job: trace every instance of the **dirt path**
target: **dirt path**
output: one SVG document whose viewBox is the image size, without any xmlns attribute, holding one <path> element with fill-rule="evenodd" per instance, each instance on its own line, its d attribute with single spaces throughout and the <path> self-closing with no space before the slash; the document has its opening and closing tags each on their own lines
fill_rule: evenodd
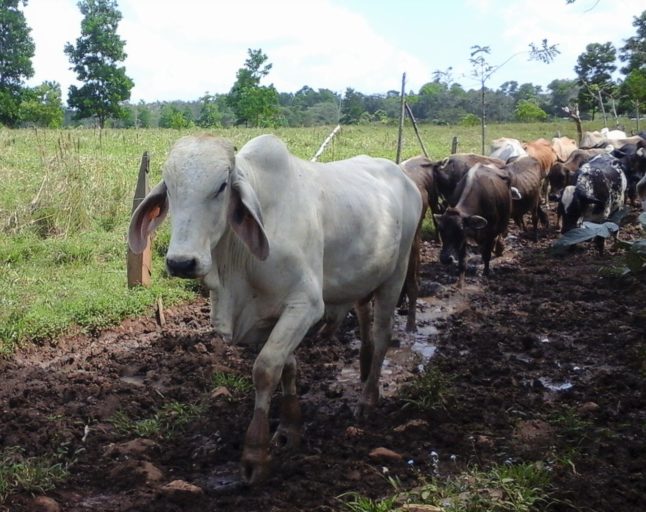
<svg viewBox="0 0 646 512">
<path fill-rule="evenodd" d="M 49 346 L 34 347 L 0 363 L 0 448 L 23 446 L 23 456 L 54 454 L 62 461 L 73 461 L 67 481 L 45 494 L 65 511 L 193 511 L 197 510 L 264 511 L 341 510 L 339 496 L 350 491 L 377 498 L 392 490 L 383 472 L 396 476 L 403 488 L 414 486 L 422 473 L 443 479 L 475 464 L 483 468 L 507 461 L 544 461 L 552 470 L 554 510 L 637 511 L 646 510 L 646 286 L 643 281 L 602 277 L 599 271 L 616 260 L 612 251 L 600 259 L 587 244 L 565 258 L 554 259 L 545 251 L 557 234 L 545 231 L 537 244 L 512 229 L 506 253 L 492 263 L 493 278 L 481 278 L 478 258 L 462 293 L 452 287 L 456 277 L 437 263 L 437 245 L 426 244 L 422 278 L 426 297 L 418 303 L 420 331 L 415 337 L 399 332 L 384 369 L 384 399 L 377 416 L 359 424 L 352 415 L 358 389 L 356 327 L 350 316 L 337 340 L 319 344 L 308 336 L 298 351 L 300 392 L 305 422 L 305 438 L 301 452 L 274 456 L 272 477 L 267 484 L 250 490 L 237 485 L 237 467 L 243 435 L 252 413 L 252 395 L 235 387 L 249 377 L 254 354 L 216 338 L 208 325 L 208 305 L 203 301 L 166 312 L 167 326 L 160 328 L 152 318 L 136 319 L 96 336 L 74 335 Z M 405 405 L 401 389 L 425 367 L 439 373 L 447 383 L 442 402 L 426 412 Z M 12 495 L 0 510 L 24 511 L 37 509 L 32 494 Z M 382 446 L 402 456 L 396 460 L 370 457 L 370 451 Z M 213 384 L 213 373 L 231 376 L 227 392 Z M 145 419 L 155 419 L 160 430 L 146 430 Z M 627 226 L 622 237 L 637 237 L 637 228 Z"/>
</svg>

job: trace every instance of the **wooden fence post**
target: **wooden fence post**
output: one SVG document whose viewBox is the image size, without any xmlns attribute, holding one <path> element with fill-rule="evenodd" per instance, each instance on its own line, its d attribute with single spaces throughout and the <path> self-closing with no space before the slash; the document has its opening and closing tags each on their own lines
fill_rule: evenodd
<svg viewBox="0 0 646 512">
<path fill-rule="evenodd" d="M 128 287 L 141 286 L 150 286 L 151 282 L 152 261 L 151 242 L 150 237 L 148 237 L 145 250 L 140 254 L 134 254 L 128 247 L 127 258 L 127 275 Z M 149 160 L 148 153 L 144 151 L 141 161 L 137 183 L 134 197 L 132 210 L 133 212 L 150 191 L 148 180 L 149 166 Z"/>
<path fill-rule="evenodd" d="M 459 141 L 458 136 L 454 136 L 452 140 L 451 153 L 452 154 L 456 154 L 458 149 Z"/>
<path fill-rule="evenodd" d="M 396 159 L 395 161 L 398 165 L 400 162 L 403 139 L 403 133 L 405 113 L 405 93 L 406 73 L 403 73 L 402 77 L 401 94 L 401 101 L 400 122 L 399 127 L 397 148 L 396 155 Z"/>
</svg>

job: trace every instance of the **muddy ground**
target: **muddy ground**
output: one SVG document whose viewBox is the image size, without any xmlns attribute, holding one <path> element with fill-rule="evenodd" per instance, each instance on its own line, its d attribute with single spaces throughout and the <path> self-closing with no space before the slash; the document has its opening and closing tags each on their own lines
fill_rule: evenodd
<svg viewBox="0 0 646 512">
<path fill-rule="evenodd" d="M 26 350 L 0 362 L 0 449 L 21 446 L 25 457 L 52 454 L 69 464 L 70 477 L 51 491 L 10 495 L 0 510 L 129 511 L 317 511 L 344 510 L 339 496 L 352 491 L 374 499 L 392 492 L 383 468 L 405 488 L 415 487 L 422 478 L 447 479 L 468 467 L 541 460 L 551 471 L 550 504 L 540 510 L 646 511 L 646 284 L 643 279 L 606 277 L 604 269 L 621 262 L 622 250 L 610 249 L 600 257 L 590 244 L 582 244 L 574 253 L 556 259 L 546 250 L 558 235 L 552 230 L 542 230 L 536 243 L 512 226 L 504 255 L 492 262 L 492 277 L 482 278 L 479 257 L 472 257 L 464 291 L 455 290 L 456 273 L 438 264 L 438 244 L 425 243 L 421 280 L 425 297 L 418 304 L 420 332 L 413 337 L 398 331 L 384 371 L 384 398 L 377 415 L 359 423 L 352 415 L 358 391 L 356 325 L 350 315 L 337 340 L 318 342 L 309 335 L 297 351 L 305 436 L 300 452 L 275 454 L 271 479 L 264 485 L 250 489 L 239 486 L 237 468 L 243 436 L 253 410 L 252 393 L 236 387 L 240 379 L 228 381 L 227 390 L 213 385 L 213 373 L 249 379 L 254 353 L 225 343 L 210 330 L 206 300 L 165 311 L 165 326 L 161 327 L 154 316 L 129 320 L 117 328 L 98 333 L 74 335 Z M 441 399 L 425 410 L 406 402 L 405 386 L 425 370 L 439 375 Z M 139 435 L 126 427 L 153 417 L 165 419 L 164 429 Z M 168 403 L 196 405 L 191 414 L 159 414 Z M 633 214 L 619 235 L 626 240 L 640 236 Z M 378 457 L 371 451 L 385 447 L 400 456 Z M 278 395 L 273 404 L 272 420 L 277 420 Z"/>
</svg>

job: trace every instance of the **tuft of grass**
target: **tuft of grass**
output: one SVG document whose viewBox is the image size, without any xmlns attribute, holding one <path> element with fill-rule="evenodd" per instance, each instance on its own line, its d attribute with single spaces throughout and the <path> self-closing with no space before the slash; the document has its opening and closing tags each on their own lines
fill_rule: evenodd
<svg viewBox="0 0 646 512">
<path fill-rule="evenodd" d="M 408 381 L 402 390 L 402 398 L 404 402 L 404 407 L 411 406 L 420 411 L 430 411 L 439 406 L 444 406 L 446 402 L 446 397 L 448 385 L 448 379 L 443 373 L 436 369 L 427 367 L 421 374 Z"/>
<path fill-rule="evenodd" d="M 525 463 L 513 465 L 498 465 L 486 471 L 472 469 L 454 478 L 443 481 L 436 479 L 407 494 L 405 501 L 410 503 L 436 506 L 446 512 L 538 512 L 546 509 L 551 502 L 549 490 L 550 482 L 549 472 L 540 464 Z"/>
<path fill-rule="evenodd" d="M 204 411 L 204 406 L 195 404 L 183 404 L 179 402 L 173 401 L 162 406 L 152 417 L 133 420 L 124 411 L 117 411 L 110 421 L 120 435 L 129 435 L 134 434 L 139 437 L 156 437 L 169 438 L 181 431 Z"/>
<path fill-rule="evenodd" d="M 11 447 L 0 452 L 0 503 L 4 502 L 8 496 L 19 492 L 44 493 L 54 488 L 59 483 L 67 479 L 69 475 L 68 467 L 60 462 L 56 462 L 54 458 L 50 456 L 26 457 L 19 447 Z"/>
<path fill-rule="evenodd" d="M 212 376 L 211 379 L 212 390 L 218 387 L 225 387 L 233 394 L 243 394 L 247 393 L 253 389 L 253 382 L 247 377 L 228 372 L 215 371 Z"/>
</svg>

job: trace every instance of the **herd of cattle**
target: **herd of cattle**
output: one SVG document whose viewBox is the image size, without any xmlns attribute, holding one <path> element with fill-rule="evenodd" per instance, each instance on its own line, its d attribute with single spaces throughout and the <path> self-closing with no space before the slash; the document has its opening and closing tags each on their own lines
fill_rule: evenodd
<svg viewBox="0 0 646 512">
<path fill-rule="evenodd" d="M 381 368 L 390 340 L 393 315 L 404 288 L 416 304 L 420 224 L 430 206 L 443 242 L 441 261 L 457 261 L 463 275 L 467 236 L 479 243 L 487 274 L 491 252 L 502 250 L 502 239 L 511 218 L 523 227 L 523 216 L 530 212 L 535 233 L 538 221 L 548 224 L 542 206 L 548 196 L 558 197 L 565 230 L 575 219 L 604 217 L 622 202 L 627 185 L 631 201 L 644 189 L 645 141 L 614 137 L 611 148 L 579 148 L 566 138 L 522 144 L 511 139 L 498 140 L 490 157 L 457 153 L 436 163 L 420 156 L 398 165 L 387 159 L 361 156 L 330 163 L 307 162 L 291 154 L 283 142 L 270 134 L 254 138 L 236 153 L 231 142 L 211 135 L 185 136 L 175 143 L 164 165 L 162 181 L 150 192 L 133 213 L 127 238 L 132 252 L 142 253 L 151 234 L 169 213 L 172 231 L 165 262 L 169 275 L 202 280 L 211 292 L 211 322 L 224 339 L 260 348 L 253 367 L 255 409 L 246 433 L 241 460 L 241 475 L 247 483 L 257 483 L 269 474 L 272 447 L 295 447 L 300 443 L 302 422 L 297 394 L 295 350 L 309 330 L 322 322 L 325 333 L 332 333 L 353 307 L 361 330 L 360 371 L 363 387 L 357 412 L 363 414 L 377 406 Z M 272 395 L 280 383 L 283 395 L 278 429 L 270 438 L 268 413 Z M 415 329 L 414 307 L 409 307 L 408 330 Z"/>
<path fill-rule="evenodd" d="M 548 207 L 550 201 L 556 202 L 557 220 L 564 234 L 583 221 L 602 222 L 610 217 L 628 200 L 633 205 L 639 200 L 646 211 L 646 133 L 628 137 L 623 131 L 585 132 L 580 146 L 571 138 L 540 139 L 523 143 L 513 137 L 493 140 L 490 156 L 469 153 L 455 154 L 436 162 L 419 155 L 403 162 L 401 166 L 409 177 L 418 185 L 424 201 L 433 212 L 442 243 L 440 259 L 443 263 L 458 263 L 460 287 L 464 279 L 467 241 L 472 240 L 478 245 L 484 264 L 484 275 L 488 274 L 492 252 L 501 253 L 510 218 L 521 228 L 525 229 L 524 216 L 530 215 L 535 239 L 539 220 L 545 226 L 550 225 L 544 207 Z M 406 282 L 415 297 L 413 276 Z M 413 253 L 419 249 L 413 246 Z"/>
</svg>

